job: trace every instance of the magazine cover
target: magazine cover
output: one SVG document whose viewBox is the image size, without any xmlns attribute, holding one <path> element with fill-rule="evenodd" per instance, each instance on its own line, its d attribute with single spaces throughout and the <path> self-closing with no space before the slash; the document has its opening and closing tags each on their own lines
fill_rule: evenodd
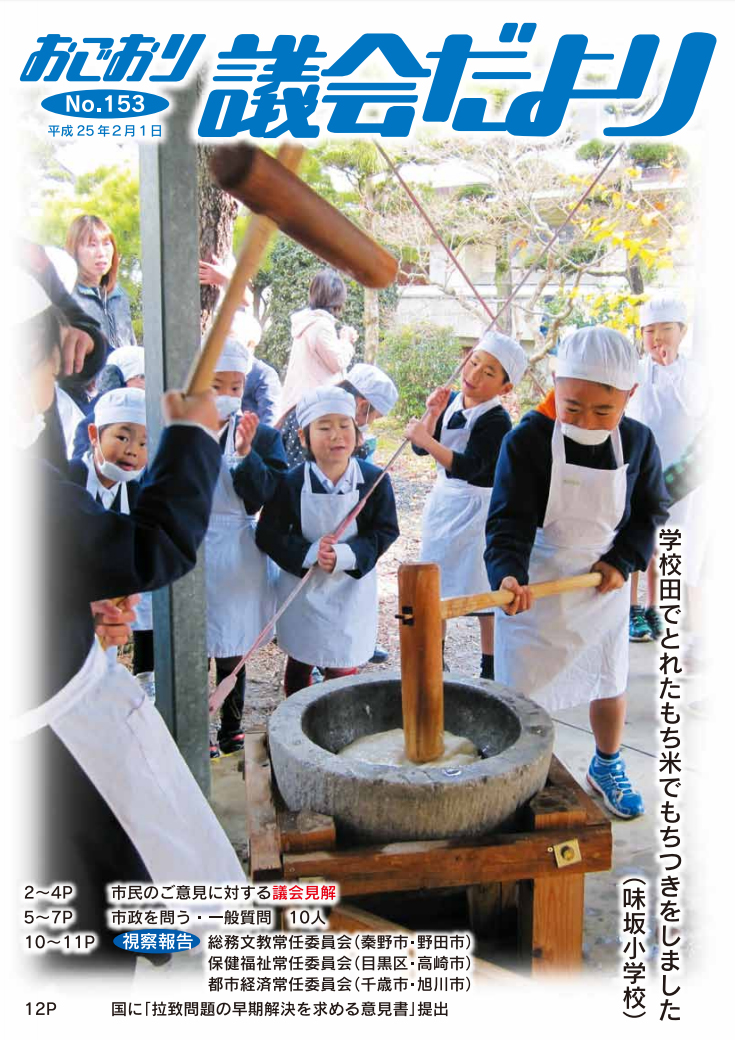
<svg viewBox="0 0 735 1040">
<path fill-rule="evenodd" d="M 216 1028 L 335 1036 L 374 1029 L 440 1036 L 454 1029 L 618 1033 L 723 1028 L 730 856 L 728 674 L 730 444 L 732 148 L 729 3 L 411 2 L 6 3 L 5 60 L 6 455 L 4 664 L 7 670 L 4 768 L 7 1022 L 27 1032 L 93 1035 L 108 1029 L 166 1035 Z"/>
</svg>

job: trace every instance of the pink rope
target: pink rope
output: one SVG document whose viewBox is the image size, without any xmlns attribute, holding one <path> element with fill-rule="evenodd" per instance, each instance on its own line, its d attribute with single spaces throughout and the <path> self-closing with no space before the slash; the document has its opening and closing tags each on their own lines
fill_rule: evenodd
<svg viewBox="0 0 735 1040">
<path fill-rule="evenodd" d="M 496 321 L 496 317 L 467 274 L 449 245 L 443 239 L 435 225 L 417 197 L 407 183 L 402 177 L 398 169 L 378 142 L 374 141 L 374 146 L 383 158 L 435 236 L 437 240 L 449 257 L 487 314 L 492 322 Z"/>
</svg>

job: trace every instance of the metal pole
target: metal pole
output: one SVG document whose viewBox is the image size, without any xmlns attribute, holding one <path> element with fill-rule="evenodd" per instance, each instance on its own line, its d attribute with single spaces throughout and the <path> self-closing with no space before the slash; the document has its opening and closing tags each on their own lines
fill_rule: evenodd
<svg viewBox="0 0 735 1040">
<path fill-rule="evenodd" d="M 167 116 L 165 141 L 140 147 L 140 206 L 148 432 L 151 452 L 155 451 L 161 434 L 160 396 L 166 388 L 182 387 L 200 341 L 200 324 L 198 268 L 198 208 L 196 147 L 189 139 L 189 124 L 196 100 L 194 87 L 173 96 L 171 114 Z M 210 773 L 208 749 L 208 668 L 205 637 L 206 608 L 202 546 L 196 570 L 171 586 L 153 594 L 156 702 L 185 759 L 205 795 L 210 794 Z"/>
</svg>

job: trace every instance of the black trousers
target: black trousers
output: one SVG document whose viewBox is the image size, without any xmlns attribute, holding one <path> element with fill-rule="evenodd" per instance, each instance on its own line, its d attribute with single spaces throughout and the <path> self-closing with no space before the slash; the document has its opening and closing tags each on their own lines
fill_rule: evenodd
<svg viewBox="0 0 735 1040">
<path fill-rule="evenodd" d="M 154 642 L 152 630 L 133 631 L 133 658 L 132 669 L 134 675 L 144 672 L 154 672 Z"/>
<path fill-rule="evenodd" d="M 221 711 L 221 718 L 218 739 L 222 740 L 241 732 L 246 677 L 244 667 L 238 674 L 235 686 L 223 703 Z M 240 659 L 239 655 L 225 658 L 215 658 L 216 679 L 217 685 L 232 672 Z"/>
</svg>

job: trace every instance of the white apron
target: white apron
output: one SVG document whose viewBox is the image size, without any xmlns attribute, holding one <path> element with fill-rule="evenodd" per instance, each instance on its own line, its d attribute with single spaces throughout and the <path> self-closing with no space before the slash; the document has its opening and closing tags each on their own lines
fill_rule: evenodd
<svg viewBox="0 0 735 1040">
<path fill-rule="evenodd" d="M 48 724 L 104 798 L 137 849 L 154 882 L 189 881 L 218 883 L 243 880 L 243 872 L 235 852 L 178 750 L 162 718 L 132 675 L 121 665 L 110 666 L 96 639 L 81 669 L 61 691 L 44 704 L 24 714 L 14 727 L 16 738 L 25 736 Z"/>
<path fill-rule="evenodd" d="M 654 434 L 664 468 L 677 461 L 702 427 L 705 420 L 707 404 L 707 392 L 705 383 L 698 365 L 681 355 L 671 366 L 661 366 L 647 356 L 641 364 L 641 381 L 625 413 L 648 426 Z M 671 507 L 666 527 L 687 526 L 692 520 L 692 509 L 696 507 L 697 498 L 689 495 Z"/>
<path fill-rule="evenodd" d="M 248 650 L 276 609 L 276 585 L 278 568 L 255 544 L 256 517 L 247 513 L 243 502 L 235 492 L 229 466 L 241 460 L 235 453 L 234 434 L 239 416 L 230 416 L 225 449 L 215 491 L 209 525 L 205 538 L 205 579 L 207 610 L 207 652 L 210 657 L 240 656 Z"/>
<path fill-rule="evenodd" d="M 483 556 L 485 547 L 485 526 L 493 487 L 478 487 L 460 479 L 447 477 L 445 468 L 437 463 L 437 480 L 427 499 L 422 519 L 422 538 L 419 558 L 421 562 L 437 562 L 441 568 L 441 597 L 473 595 L 491 591 Z M 457 394 L 445 412 L 440 439 L 441 444 L 453 451 L 462 452 L 467 446 L 474 424 L 479 417 L 500 403 L 498 397 L 469 409 L 462 409 L 462 394 Z M 450 417 L 461 411 L 465 412 L 467 423 L 463 428 L 447 429 Z"/>
<path fill-rule="evenodd" d="M 108 510 L 114 501 L 118 488 L 120 489 L 120 515 L 129 515 L 130 511 L 127 485 L 124 481 L 114 485 L 108 489 L 100 482 L 94 464 L 91 450 L 84 455 L 83 459 L 88 471 L 86 490 L 93 498 L 100 501 Z M 152 592 L 145 592 L 140 594 L 141 598 L 135 609 L 136 619 L 130 626 L 133 631 L 147 631 L 153 629 Z M 109 657 L 114 661 L 117 656 L 117 648 L 111 646 L 107 652 Z"/>
<path fill-rule="evenodd" d="M 57 408 L 62 427 L 65 443 L 67 459 L 72 459 L 76 432 L 78 425 L 84 417 L 84 413 L 67 392 L 56 384 L 55 392 Z"/>
<path fill-rule="evenodd" d="M 622 695 L 627 685 L 629 643 L 628 639 L 629 589 L 627 582 L 621 589 L 601 594 L 594 587 L 538 600 L 530 610 L 512 618 L 497 610 L 495 636 L 495 674 L 497 680 L 538 701 L 546 710 L 553 711 L 598 699 Z M 552 438 L 552 466 L 550 488 L 543 528 L 538 530 L 530 558 L 529 583 L 586 573 L 610 548 L 625 508 L 627 465 L 623 461 L 619 428 L 612 431 L 611 438 L 617 466 L 615 470 L 598 470 L 566 463 L 562 426 L 556 421 Z"/>
<path fill-rule="evenodd" d="M 343 572 L 328 573 L 317 567 L 309 581 L 278 622 L 276 632 L 279 646 L 285 653 L 299 661 L 320 667 L 347 668 L 359 666 L 367 662 L 374 652 L 377 635 L 378 605 L 377 572 L 375 568 L 358 580 Z M 311 463 L 305 464 L 300 504 L 302 535 L 312 543 L 333 532 L 359 501 L 358 485 L 364 482 L 356 460 L 350 462 L 352 490 L 344 494 L 321 494 L 311 491 Z M 283 602 L 300 579 L 282 570 L 278 581 L 279 603 Z M 353 521 L 339 539 L 343 542 L 357 535 L 357 523 Z"/>
</svg>

